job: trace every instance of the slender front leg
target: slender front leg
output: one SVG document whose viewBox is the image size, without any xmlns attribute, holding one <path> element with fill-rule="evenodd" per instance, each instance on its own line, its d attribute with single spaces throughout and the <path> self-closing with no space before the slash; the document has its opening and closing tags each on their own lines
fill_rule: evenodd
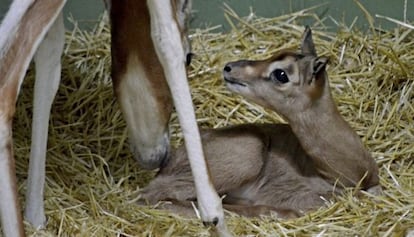
<svg viewBox="0 0 414 237">
<path fill-rule="evenodd" d="M 17 86 L 7 86 L 0 89 L 0 94 L 2 97 L 0 103 L 0 172 L 1 176 L 0 181 L 0 210 L 1 222 L 4 236 L 8 237 L 15 236 L 24 236 L 24 231 L 20 207 L 17 196 L 17 190 L 15 170 L 15 164 L 12 149 L 12 115 L 14 111 L 15 99 L 9 94 L 17 94 Z"/>
<path fill-rule="evenodd" d="M 63 17 L 61 13 L 49 30 L 43 41 L 40 45 L 35 56 L 36 70 L 36 79 L 34 91 L 34 103 L 32 127 L 32 139 L 27 188 L 26 195 L 26 202 L 25 215 L 26 219 L 36 227 L 41 227 L 45 225 L 46 220 L 44 212 L 44 193 L 45 169 L 48 129 L 51 106 L 59 85 L 61 74 L 61 56 L 63 51 L 64 39 L 64 32 Z"/>
<path fill-rule="evenodd" d="M 0 170 L 1 179 L 0 184 L 0 212 L 5 236 L 24 236 L 23 226 L 20 211 L 16 194 L 16 184 L 14 170 L 14 163 L 12 153 L 11 123 L 14 112 L 15 104 L 18 92 L 30 62 L 36 50 L 50 27 L 57 17 L 63 7 L 65 0 L 20 1 L 15 0 L 6 16 L 4 21 L 12 23 L 17 27 L 12 29 L 6 37 L 7 37 L 0 46 L 0 114 Z M 1 32 L 7 31 L 8 27 L 1 25 Z M 21 10 L 26 12 L 22 15 Z"/>
<path fill-rule="evenodd" d="M 178 116 L 183 133 L 192 171 L 194 177 L 198 203 L 203 222 L 217 224 L 217 230 L 221 236 L 228 236 L 229 234 L 226 228 L 221 201 L 216 192 L 210 179 L 206 162 L 204 158 L 200 137 L 196 121 L 185 69 L 185 57 L 180 32 L 174 18 L 170 0 L 148 0 L 147 3 L 150 11 L 151 21 L 151 29 L 152 37 L 157 54 L 164 70 L 165 75 L 171 91 Z"/>
</svg>

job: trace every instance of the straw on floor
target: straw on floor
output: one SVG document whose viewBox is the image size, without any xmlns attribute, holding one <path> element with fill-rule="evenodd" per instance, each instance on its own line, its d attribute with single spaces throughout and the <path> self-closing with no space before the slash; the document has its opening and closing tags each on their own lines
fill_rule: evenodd
<svg viewBox="0 0 414 237">
<path fill-rule="evenodd" d="M 384 189 L 383 195 L 355 197 L 352 190 L 332 201 L 326 206 L 301 218 L 286 221 L 271 217 L 251 219 L 229 214 L 227 219 L 229 228 L 236 236 L 403 236 L 407 230 L 414 227 L 414 69 L 414 32 L 409 27 L 399 26 L 389 31 L 378 31 L 372 28 L 366 33 L 350 27 L 342 26 L 340 31 L 332 33 L 327 30 L 322 22 L 310 9 L 269 19 L 252 16 L 242 19 L 228 8 L 227 16 L 233 27 L 229 33 L 214 33 L 209 29 L 195 29 L 191 35 L 193 47 L 196 56 L 189 70 L 189 77 L 199 126 L 211 128 L 249 122 L 282 122 L 281 118 L 274 112 L 267 111 L 227 91 L 222 82 L 221 69 L 226 62 L 245 58 L 254 59 L 266 58 L 281 48 L 298 48 L 303 27 L 297 23 L 305 17 L 313 21 L 312 29 L 318 53 L 329 56 L 331 60 L 328 70 L 333 94 L 341 113 L 358 133 L 375 158 L 380 168 L 381 183 Z M 26 224 L 27 230 L 31 236 L 210 236 L 209 231 L 196 219 L 186 219 L 175 214 L 136 205 L 139 190 L 154 176 L 154 172 L 141 170 L 129 152 L 125 124 L 112 90 L 110 78 L 110 35 L 106 17 L 91 31 L 83 31 L 76 27 L 67 34 L 63 66 L 62 82 L 53 106 L 50 124 L 47 158 L 47 177 L 45 191 L 47 226 L 45 230 L 35 230 Z M 33 69 L 30 69 L 20 94 L 14 124 L 14 144 L 21 202 L 24 204 L 30 141 L 33 76 Z M 173 145 L 181 144 L 182 138 L 175 114 L 171 123 Z"/>
</svg>

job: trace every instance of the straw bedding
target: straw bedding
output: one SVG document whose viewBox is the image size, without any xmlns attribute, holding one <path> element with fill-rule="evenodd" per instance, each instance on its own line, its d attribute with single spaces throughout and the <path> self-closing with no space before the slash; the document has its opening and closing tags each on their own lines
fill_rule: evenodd
<svg viewBox="0 0 414 237">
<path fill-rule="evenodd" d="M 333 94 L 341 113 L 355 129 L 375 158 L 380 168 L 380 178 L 384 191 L 383 195 L 375 197 L 367 194 L 357 198 L 350 189 L 345 195 L 334 199 L 326 206 L 301 218 L 286 221 L 271 217 L 251 219 L 229 214 L 227 220 L 229 228 L 236 236 L 404 236 L 408 229 L 414 228 L 414 104 L 414 33 L 410 28 L 401 26 L 389 31 L 379 31 L 372 28 L 366 33 L 343 25 L 338 32 L 331 33 L 324 27 L 323 22 L 309 10 L 269 19 L 256 17 L 240 18 L 231 10 L 227 10 L 227 16 L 233 27 L 229 33 L 212 33 L 211 29 L 195 29 L 191 36 L 196 56 L 188 72 L 199 125 L 203 127 L 218 127 L 249 122 L 282 122 L 281 118 L 277 115 L 228 92 L 222 84 L 221 69 L 226 62 L 243 58 L 256 59 L 266 58 L 281 48 L 297 48 L 303 28 L 299 20 L 306 18 L 311 21 L 318 54 L 330 56 L 331 60 L 328 70 Z M 50 123 L 46 169 L 45 205 L 48 222 L 46 230 L 35 230 L 26 224 L 29 235 L 38 236 L 209 236 L 210 232 L 196 219 L 186 219 L 174 214 L 135 205 L 139 190 L 154 176 L 154 172 L 141 170 L 129 152 L 125 123 L 113 94 L 110 79 L 110 36 L 106 17 L 91 31 L 81 31 L 75 26 L 73 31 L 67 33 L 66 47 L 63 59 L 63 78 L 53 106 Z M 19 98 L 14 124 L 14 145 L 21 203 L 24 203 L 30 141 L 33 81 L 34 73 L 30 68 Z M 173 145 L 181 144 L 182 139 L 177 120 L 174 114 L 171 124 Z"/>
</svg>

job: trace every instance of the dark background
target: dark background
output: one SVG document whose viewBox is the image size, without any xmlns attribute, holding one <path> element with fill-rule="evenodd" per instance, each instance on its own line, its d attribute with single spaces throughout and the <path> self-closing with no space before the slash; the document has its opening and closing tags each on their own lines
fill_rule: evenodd
<svg viewBox="0 0 414 237">
<path fill-rule="evenodd" d="M 280 15 L 297 11 L 314 6 L 321 5 L 314 12 L 318 14 L 321 18 L 326 18 L 325 23 L 330 29 L 335 31 L 337 28 L 331 17 L 337 21 L 349 25 L 357 18 L 356 26 L 362 29 L 366 29 L 368 25 L 364 14 L 357 4 L 354 0 L 333 0 L 329 1 L 311 0 L 226 0 L 222 1 L 216 0 L 193 0 L 193 9 L 194 13 L 191 28 L 204 28 L 208 26 L 222 25 L 221 30 L 227 30 L 228 26 L 224 17 L 224 4 L 226 4 L 236 11 L 241 16 L 246 16 L 253 12 L 258 16 L 269 17 L 274 17 Z M 396 26 L 396 24 L 375 17 L 376 14 L 387 16 L 402 21 L 406 20 L 409 21 L 414 21 L 414 0 L 360 0 L 360 2 L 370 13 L 374 17 L 376 26 L 382 27 L 386 29 L 390 29 Z M 92 27 L 104 10 L 103 0 L 68 0 L 64 10 L 66 19 L 70 14 L 78 21 L 83 28 Z M 0 0 L 0 19 L 2 19 L 12 0 Z M 67 20 L 66 25 L 71 29 L 71 25 Z M 309 24 L 313 22 L 303 22 Z M 405 3 L 407 7 L 405 11 Z"/>
</svg>

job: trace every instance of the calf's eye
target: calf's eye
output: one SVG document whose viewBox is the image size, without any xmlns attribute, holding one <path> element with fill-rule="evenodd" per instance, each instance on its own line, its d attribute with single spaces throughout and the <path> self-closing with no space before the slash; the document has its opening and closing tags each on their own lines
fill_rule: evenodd
<svg viewBox="0 0 414 237">
<path fill-rule="evenodd" d="M 289 82 L 289 79 L 286 73 L 281 69 L 275 69 L 275 70 L 271 72 L 270 77 L 271 80 L 277 82 L 284 83 L 282 84 Z"/>
</svg>

